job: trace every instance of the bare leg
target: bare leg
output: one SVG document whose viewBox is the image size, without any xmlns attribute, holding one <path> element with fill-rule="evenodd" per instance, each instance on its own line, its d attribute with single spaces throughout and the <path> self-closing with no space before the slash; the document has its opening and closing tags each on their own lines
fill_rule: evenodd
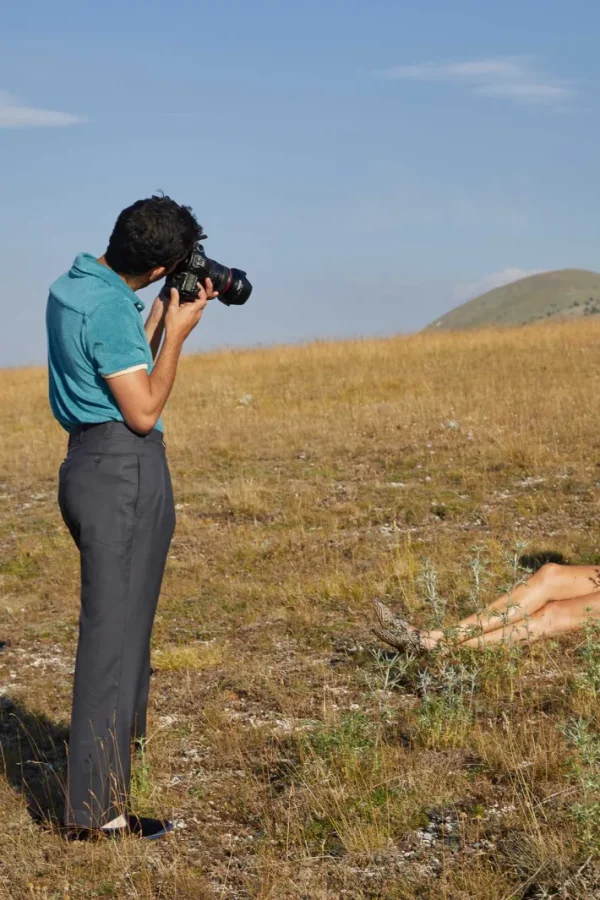
<svg viewBox="0 0 600 900">
<path fill-rule="evenodd" d="M 592 594 L 600 589 L 600 567 L 592 566 L 568 566 L 549 563 L 545 565 L 532 576 L 509 593 L 505 593 L 490 604 L 486 609 L 464 618 L 457 626 L 457 640 L 473 647 L 469 639 L 475 629 L 485 634 L 501 631 L 508 625 L 514 625 L 533 615 L 551 601 L 562 601 L 574 598 L 581 598 Z M 431 648 L 444 638 L 444 632 L 437 630 L 421 633 L 424 645 Z"/>
<path fill-rule="evenodd" d="M 600 590 L 588 595 L 569 599 L 550 601 L 525 621 L 517 622 L 480 635 L 463 642 L 463 646 L 481 649 L 487 645 L 504 641 L 510 643 L 533 642 L 547 636 L 563 634 L 582 628 L 588 620 L 600 620 Z"/>
</svg>

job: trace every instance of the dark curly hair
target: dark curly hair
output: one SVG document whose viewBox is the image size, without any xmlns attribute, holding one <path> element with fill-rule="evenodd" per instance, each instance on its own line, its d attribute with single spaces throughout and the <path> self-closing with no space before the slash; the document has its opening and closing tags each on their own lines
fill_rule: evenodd
<svg viewBox="0 0 600 900">
<path fill-rule="evenodd" d="M 188 255 L 203 232 L 190 207 L 179 205 L 168 196 L 154 195 L 149 198 L 137 201 L 120 213 L 113 230 L 105 256 L 108 265 L 116 272 L 126 275 L 141 275 L 154 268 L 163 267 L 169 269 L 176 263 Z"/>
</svg>

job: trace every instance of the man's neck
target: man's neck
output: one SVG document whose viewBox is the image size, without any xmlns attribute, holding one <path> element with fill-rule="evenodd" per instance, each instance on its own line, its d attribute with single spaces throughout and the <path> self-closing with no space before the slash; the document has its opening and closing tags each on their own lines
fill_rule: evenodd
<svg viewBox="0 0 600 900">
<path fill-rule="evenodd" d="M 115 272 L 134 292 L 137 291 L 146 286 L 143 282 L 143 277 L 132 275 L 125 275 L 121 273 Z M 107 261 L 105 255 L 103 255 L 97 259 L 99 263 L 114 271 Z"/>
</svg>

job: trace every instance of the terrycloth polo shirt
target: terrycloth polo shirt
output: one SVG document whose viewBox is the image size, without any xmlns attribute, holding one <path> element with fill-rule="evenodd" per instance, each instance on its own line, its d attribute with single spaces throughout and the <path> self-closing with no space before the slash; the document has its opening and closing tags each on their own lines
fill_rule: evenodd
<svg viewBox="0 0 600 900">
<path fill-rule="evenodd" d="M 51 285 L 46 310 L 50 404 L 55 417 L 65 430 L 72 431 L 77 425 L 110 421 L 123 421 L 123 417 L 109 387 L 110 378 L 140 369 L 153 370 L 152 353 L 145 332 L 141 314 L 145 305 L 118 274 L 89 254 L 83 253 L 77 256 L 71 269 Z M 164 431 L 160 418 L 155 427 Z"/>
</svg>

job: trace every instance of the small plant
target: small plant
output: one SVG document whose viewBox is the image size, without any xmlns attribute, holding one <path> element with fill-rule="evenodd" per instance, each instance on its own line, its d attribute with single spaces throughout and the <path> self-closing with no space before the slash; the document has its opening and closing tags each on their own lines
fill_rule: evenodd
<svg viewBox="0 0 600 900">
<path fill-rule="evenodd" d="M 373 745 L 375 738 L 373 723 L 369 717 L 359 713 L 348 713 L 341 718 L 340 722 L 333 726 L 323 726 L 315 730 L 307 739 L 307 743 L 314 755 L 326 761 L 337 761 L 344 758 L 351 759 L 359 756 Z"/>
<path fill-rule="evenodd" d="M 525 541 L 516 540 L 514 549 L 506 553 L 505 557 L 507 562 L 511 569 L 511 576 L 509 581 L 503 588 L 504 593 L 508 594 L 510 599 L 503 613 L 498 617 L 499 623 L 498 627 L 507 627 L 510 623 L 510 614 L 512 610 L 519 608 L 520 604 L 513 601 L 511 595 L 515 589 L 526 582 L 531 573 L 531 571 L 522 567 L 520 562 L 524 551 L 529 544 Z"/>
<path fill-rule="evenodd" d="M 521 645 L 514 643 L 487 644 L 483 651 L 478 651 L 478 658 L 481 664 L 481 686 L 484 693 L 497 699 L 504 696 L 510 702 L 514 701 L 516 687 L 521 672 L 524 649 Z"/>
<path fill-rule="evenodd" d="M 520 608 L 520 604 L 512 599 L 512 594 L 517 587 L 526 582 L 530 570 L 524 570 L 519 561 L 528 542 L 517 541 L 513 550 L 506 554 L 506 559 L 512 570 L 509 582 L 504 586 L 503 591 L 509 598 L 505 608 L 500 613 L 493 609 L 487 611 L 481 596 L 481 590 L 482 576 L 489 574 L 478 555 L 472 562 L 472 567 L 474 586 L 472 596 L 475 602 L 481 623 L 489 623 L 493 621 L 494 628 L 504 628 L 510 633 L 512 611 Z M 514 646 L 507 641 L 505 645 L 508 651 L 508 658 L 512 664 L 520 659 L 520 653 L 512 654 Z M 468 636 L 473 638 L 482 634 L 482 625 L 472 626 Z M 497 657 L 497 647 L 485 646 L 484 651 Z M 525 615 L 522 621 L 527 625 L 529 616 Z"/>
<path fill-rule="evenodd" d="M 423 568 L 418 580 L 424 591 L 425 595 L 425 599 L 431 611 L 431 619 L 433 624 L 439 627 L 443 621 L 446 609 L 446 601 L 438 592 L 438 574 L 436 568 L 429 559 L 424 559 Z"/>
<path fill-rule="evenodd" d="M 531 570 L 521 565 L 521 560 L 523 556 L 524 552 L 528 545 L 527 541 L 517 540 L 513 551 L 506 554 L 506 558 L 512 570 L 512 581 L 511 590 L 520 584 L 525 582 L 528 576 L 532 574 Z"/>
<path fill-rule="evenodd" d="M 399 653 L 390 654 L 377 648 L 372 654 L 374 661 L 374 669 L 369 671 L 365 675 L 365 680 L 374 695 L 374 699 L 378 707 L 379 717 L 382 722 L 390 723 L 397 719 L 397 708 L 394 704 L 392 697 L 393 692 L 402 691 L 414 692 L 416 680 L 418 676 L 419 664 L 418 657 L 410 653 L 404 654 Z"/>
<path fill-rule="evenodd" d="M 564 729 L 564 733 L 574 749 L 570 762 L 569 776 L 579 787 L 581 799 L 572 808 L 572 813 L 580 829 L 582 842 L 591 849 L 600 851 L 600 736 L 590 727 L 590 723 L 584 719 L 577 719 Z"/>
<path fill-rule="evenodd" d="M 148 755 L 146 738 L 138 738 L 135 743 L 138 752 L 136 760 L 131 772 L 131 793 L 132 797 L 139 807 L 143 805 L 147 805 L 153 793 L 153 782 L 152 767 Z"/>
<path fill-rule="evenodd" d="M 417 728 L 420 740 L 428 747 L 448 747 L 459 746 L 465 738 L 474 718 L 474 699 L 477 686 L 478 670 L 469 668 L 463 665 L 456 666 L 442 664 L 438 674 L 432 674 L 431 670 L 422 671 L 419 676 L 421 699 L 421 705 L 417 712 Z"/>
<path fill-rule="evenodd" d="M 392 691 L 411 684 L 414 674 L 417 657 L 410 653 L 396 653 L 392 655 L 378 648 L 371 653 L 374 660 L 376 676 L 376 684 L 370 678 L 371 686 L 383 691 Z"/>
<path fill-rule="evenodd" d="M 595 698 L 600 694 L 600 622 L 588 617 L 584 630 L 584 641 L 580 653 L 583 660 L 583 670 L 576 675 L 576 682 L 579 689 L 590 694 Z"/>
<path fill-rule="evenodd" d="M 487 573 L 487 569 L 482 561 L 480 549 L 475 549 L 475 556 L 472 558 L 470 566 L 472 574 L 473 585 L 471 593 L 471 597 L 477 608 L 481 608 L 482 604 L 482 581 Z"/>
</svg>

